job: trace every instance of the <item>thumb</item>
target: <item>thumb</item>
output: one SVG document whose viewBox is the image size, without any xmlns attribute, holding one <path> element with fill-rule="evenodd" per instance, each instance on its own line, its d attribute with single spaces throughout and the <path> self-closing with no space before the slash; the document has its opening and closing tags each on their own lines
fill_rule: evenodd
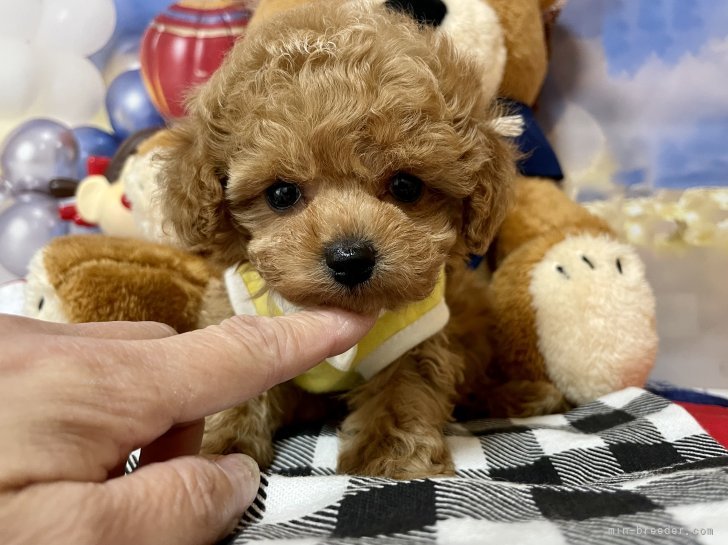
<svg viewBox="0 0 728 545">
<path fill-rule="evenodd" d="M 184 457 L 144 467 L 130 475 L 107 482 L 115 507 L 116 526 L 105 539 L 106 543 L 145 545 L 154 544 L 196 545 L 214 542 L 232 531 L 243 513 L 255 498 L 259 487 L 260 475 L 256 463 L 249 457 L 239 454 L 233 454 L 213 460 L 201 457 Z"/>
</svg>

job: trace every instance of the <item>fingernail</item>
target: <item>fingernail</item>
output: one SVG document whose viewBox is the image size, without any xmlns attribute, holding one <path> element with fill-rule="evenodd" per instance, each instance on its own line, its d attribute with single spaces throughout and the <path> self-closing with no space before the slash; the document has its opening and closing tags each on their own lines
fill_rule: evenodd
<svg viewBox="0 0 728 545">
<path fill-rule="evenodd" d="M 257 464 L 251 457 L 241 454 L 231 454 L 215 460 L 216 462 L 225 472 L 229 477 L 234 486 L 236 493 L 236 505 L 240 514 L 242 514 L 254 500 L 258 492 L 260 481 L 260 472 Z"/>
</svg>

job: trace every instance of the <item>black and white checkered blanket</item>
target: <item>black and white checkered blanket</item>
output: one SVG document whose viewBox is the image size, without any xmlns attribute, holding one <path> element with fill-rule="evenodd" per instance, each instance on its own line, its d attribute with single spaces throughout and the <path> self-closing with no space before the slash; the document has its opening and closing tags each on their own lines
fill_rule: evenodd
<svg viewBox="0 0 728 545">
<path fill-rule="evenodd" d="M 632 543 L 687 544 L 728 544 L 728 451 L 711 438 L 684 409 L 654 394 L 635 388 L 617 392 L 566 414 L 526 419 L 483 420 L 449 426 L 448 439 L 457 469 L 456 477 L 406 481 L 334 475 L 338 446 L 335 429 L 326 426 L 313 431 L 300 431 L 277 440 L 277 455 L 270 472 L 264 476 L 258 498 L 227 543 L 237 545 L 247 543 L 316 545 L 389 543 L 488 544 L 621 544 Z"/>
</svg>

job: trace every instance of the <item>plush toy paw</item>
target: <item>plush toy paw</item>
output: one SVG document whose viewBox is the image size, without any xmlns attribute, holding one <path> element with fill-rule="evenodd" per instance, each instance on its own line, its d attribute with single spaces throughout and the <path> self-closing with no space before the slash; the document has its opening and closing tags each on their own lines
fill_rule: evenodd
<svg viewBox="0 0 728 545">
<path fill-rule="evenodd" d="M 655 328 L 655 302 L 653 294 L 645 278 L 643 262 L 632 248 L 606 235 L 583 234 L 569 237 L 553 246 L 533 269 L 530 288 L 540 351 L 543 356 L 551 379 L 567 398 L 576 403 L 582 403 L 621 388 L 643 385 L 656 355 L 657 339 Z"/>
<path fill-rule="evenodd" d="M 515 202 L 500 229 L 493 251 L 494 272 L 489 286 L 493 318 L 489 331 L 495 357 L 487 372 L 495 385 L 552 383 L 570 404 L 583 404 L 613 391 L 632 386 L 642 387 L 654 364 L 657 350 L 655 300 L 645 276 L 644 265 L 633 248 L 620 242 L 607 224 L 570 199 L 553 183 L 537 179 L 521 179 L 517 185 Z M 523 396 L 515 386 L 504 399 L 511 413 L 532 412 L 533 408 L 549 411 L 549 402 L 539 404 L 537 389 L 527 388 L 530 394 Z M 527 406 L 517 407 L 519 395 Z"/>
<path fill-rule="evenodd" d="M 491 337 L 495 346 L 497 373 L 502 384 L 551 382 L 570 403 L 580 404 L 625 387 L 643 385 L 654 363 L 657 349 L 654 296 L 646 280 L 642 261 L 631 247 L 617 241 L 611 234 L 586 229 L 566 236 L 556 230 L 526 242 L 504 259 L 493 276 L 491 292 L 495 320 Z M 540 401 L 532 395 L 521 396 L 524 407 L 518 406 L 519 388 L 515 386 L 506 397 L 509 412 L 515 414 L 532 414 L 540 407 L 542 412 L 550 412 L 548 399 Z"/>
</svg>

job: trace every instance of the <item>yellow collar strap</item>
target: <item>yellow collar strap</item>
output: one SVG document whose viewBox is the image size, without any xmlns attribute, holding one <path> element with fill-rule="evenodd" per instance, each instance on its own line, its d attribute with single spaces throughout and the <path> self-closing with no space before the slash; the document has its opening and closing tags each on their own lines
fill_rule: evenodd
<svg viewBox="0 0 728 545">
<path fill-rule="evenodd" d="M 434 290 L 427 298 L 395 311 L 384 311 L 368 334 L 356 345 L 341 355 L 329 358 L 294 380 L 301 388 L 317 393 L 347 390 L 370 378 L 411 349 L 444 328 L 449 319 L 449 310 L 445 301 L 445 275 L 443 271 Z M 249 263 L 227 269 L 225 279 L 231 303 L 236 314 L 266 316 L 280 316 L 297 312 L 302 309 L 287 301 L 278 294 L 265 289 L 265 282 Z"/>
</svg>

